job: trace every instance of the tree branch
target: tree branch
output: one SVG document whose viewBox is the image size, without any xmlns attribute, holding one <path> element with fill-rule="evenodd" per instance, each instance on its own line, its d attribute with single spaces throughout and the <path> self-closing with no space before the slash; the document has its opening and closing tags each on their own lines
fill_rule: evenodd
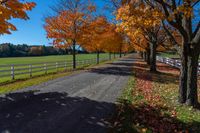
<svg viewBox="0 0 200 133">
<path fill-rule="evenodd" d="M 180 49 L 180 47 L 178 43 L 174 37 L 166 26 L 164 22 L 162 20 L 162 24 L 165 31 L 168 37 L 169 37 L 172 44 L 172 46 L 173 44 L 178 52 Z"/>
<path fill-rule="evenodd" d="M 192 38 L 194 38 L 199 30 L 200 30 L 200 21 L 199 21 L 197 26 L 192 35 Z"/>
</svg>

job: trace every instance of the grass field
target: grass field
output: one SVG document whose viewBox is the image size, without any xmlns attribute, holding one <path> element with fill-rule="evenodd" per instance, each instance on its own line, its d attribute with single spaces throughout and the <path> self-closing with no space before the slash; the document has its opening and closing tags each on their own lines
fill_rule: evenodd
<svg viewBox="0 0 200 133">
<path fill-rule="evenodd" d="M 175 53 L 176 54 L 168 53 L 159 53 L 158 55 L 163 57 L 174 58 L 180 58 L 180 56 L 179 55 Z"/>
<path fill-rule="evenodd" d="M 32 57 L 25 57 L 7 58 L 0 58 L 0 75 L 1 76 L 0 80 L 0 84 L 5 83 L 12 81 L 24 79 L 37 76 L 51 73 L 55 73 L 58 71 L 65 71 L 64 64 L 59 64 L 59 68 L 60 66 L 61 68 L 56 69 L 56 62 L 58 62 L 72 61 L 72 55 L 59 55 L 57 56 L 50 56 Z M 89 59 L 94 59 L 93 62 L 91 62 L 87 64 L 77 64 L 77 68 L 87 67 L 85 66 L 96 64 L 96 54 L 81 54 L 77 55 L 77 61 L 81 61 Z M 5 67 L 1 65 L 15 65 L 15 71 L 16 77 L 15 75 L 15 80 L 12 80 L 11 71 L 10 72 L 11 67 Z M 19 74 L 18 76 L 18 73 L 29 73 L 30 69 L 29 68 L 30 64 L 36 64 L 32 67 L 35 67 L 31 76 L 29 75 L 31 74 Z M 105 58 L 109 59 L 109 54 L 105 53 L 101 53 L 103 54 L 100 54 L 100 59 Z M 48 66 L 48 70 L 46 73 L 44 69 L 45 67 L 42 65 L 47 62 L 53 62 Z M 72 69 L 72 65 L 71 62 L 70 62 L 66 65 L 70 65 L 66 68 L 69 70 Z M 21 66 L 16 66 L 16 64 L 26 64 Z M 116 55 L 116 57 L 119 57 L 119 55 Z M 112 55 L 112 59 L 114 56 L 115 55 Z M 37 64 L 34 63 L 40 63 L 42 64 Z M 3 69 L 4 71 L 5 72 L 1 72 Z M 8 75 L 9 76 L 4 76 L 4 75 Z M 5 71 L 6 69 L 6 73 Z"/>
<path fill-rule="evenodd" d="M 177 59 L 181 57 L 176 53 L 175 54 L 169 53 L 158 53 L 158 56 L 166 57 L 171 58 L 177 58 Z M 199 60 L 200 62 L 200 58 L 199 56 Z"/>
<path fill-rule="evenodd" d="M 29 64 L 36 63 L 53 62 L 57 62 L 61 61 L 72 60 L 72 55 L 58 55 L 54 56 L 47 56 L 31 57 L 21 57 L 5 58 L 0 58 L 0 65 L 4 65 L 17 64 Z M 96 58 L 96 54 L 78 54 L 77 56 L 77 60 L 81 60 L 88 59 Z M 109 55 L 106 53 L 102 53 L 104 54 L 100 54 L 100 58 L 108 57 Z"/>
<path fill-rule="evenodd" d="M 17 80 L 11 81 L 0 83 L 0 94 L 4 94 L 14 91 L 22 89 L 30 86 L 37 85 L 44 82 L 55 79 L 61 77 L 63 77 L 69 75 L 73 73 L 78 73 L 85 69 L 90 69 L 91 67 L 94 68 L 92 67 L 98 67 L 106 63 L 108 63 L 113 61 L 116 60 L 112 58 L 112 60 L 110 61 L 101 62 L 98 66 L 95 65 L 97 64 L 92 64 L 88 66 L 86 66 L 82 69 L 78 69 L 77 71 L 60 71 L 56 73 L 50 73 L 46 75 L 36 76 L 32 78 L 29 78 L 25 79 L 27 78 L 20 80 L 19 79 Z M 105 54 L 104 54 L 105 56 L 107 55 Z M 1 82 L 2 80 L 2 79 L 0 80 Z M 84 56 L 83 54 L 82 56 Z M 116 57 L 118 57 L 117 55 Z"/>
</svg>

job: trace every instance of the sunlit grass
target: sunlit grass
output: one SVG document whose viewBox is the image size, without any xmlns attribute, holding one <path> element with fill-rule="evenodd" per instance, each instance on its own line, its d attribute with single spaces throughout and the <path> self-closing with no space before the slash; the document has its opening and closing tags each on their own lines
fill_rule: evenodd
<svg viewBox="0 0 200 133">
<path fill-rule="evenodd" d="M 125 89 L 118 106 L 118 112 L 114 120 L 113 130 L 112 133 L 117 132 L 117 133 L 132 132 L 146 133 L 163 132 L 174 132 L 172 133 L 180 132 L 184 132 L 199 133 L 200 129 L 200 110 L 184 105 L 179 104 L 177 99 L 178 97 L 178 78 L 179 72 L 178 70 L 163 64 L 158 63 L 158 67 L 159 73 L 150 73 L 148 67 L 145 62 L 139 61 L 134 63 L 133 73 L 134 75 L 130 79 L 128 87 Z"/>
</svg>

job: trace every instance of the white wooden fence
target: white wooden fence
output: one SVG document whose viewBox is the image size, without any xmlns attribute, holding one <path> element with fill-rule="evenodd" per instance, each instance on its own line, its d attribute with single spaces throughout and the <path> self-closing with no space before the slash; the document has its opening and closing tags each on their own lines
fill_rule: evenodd
<svg viewBox="0 0 200 133">
<path fill-rule="evenodd" d="M 20 77 L 26 76 L 27 79 L 27 75 L 29 77 L 33 77 L 37 72 L 37 75 L 42 75 L 54 72 L 71 70 L 73 65 L 73 63 L 70 59 L 69 61 L 50 62 L 41 63 L 27 64 L 22 64 L 4 65 L 0 65 L 0 79 L 5 78 L 13 80 L 18 78 L 15 77 L 18 76 L 22 76 Z M 96 64 L 98 59 L 94 58 L 93 59 L 77 60 L 76 64 L 77 66 L 77 68 L 81 68 L 85 66 L 90 66 L 88 65 Z M 99 61 L 100 62 L 108 61 L 110 59 L 108 58 L 100 58 Z M 0 82 L 2 82 L 1 79 Z"/>
<path fill-rule="evenodd" d="M 173 59 L 165 57 L 157 56 L 157 61 L 167 64 L 176 68 L 179 68 L 180 70 L 181 66 L 181 61 L 177 59 Z M 199 61 L 198 73 L 200 76 L 200 63 Z"/>
</svg>

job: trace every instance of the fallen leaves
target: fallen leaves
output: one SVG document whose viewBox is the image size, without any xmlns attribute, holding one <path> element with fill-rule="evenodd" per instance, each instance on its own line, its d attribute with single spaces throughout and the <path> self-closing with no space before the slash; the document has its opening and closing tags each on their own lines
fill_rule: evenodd
<svg viewBox="0 0 200 133">
<path fill-rule="evenodd" d="M 132 94 L 131 98 L 127 95 L 127 99 L 131 99 L 131 102 L 125 100 L 121 102 L 120 107 L 119 115 L 117 117 L 118 122 L 121 127 L 117 127 L 119 133 L 131 133 L 134 131 L 141 133 L 198 133 L 200 130 L 200 111 L 183 105 L 178 104 L 177 100 L 178 88 L 178 78 L 179 72 L 178 70 L 161 63 L 157 63 L 159 72 L 157 73 L 150 73 L 147 65 L 142 60 L 138 59 L 133 65 L 134 69 L 134 77 L 132 82 L 133 86 L 131 91 L 130 87 L 128 90 Z"/>
</svg>

